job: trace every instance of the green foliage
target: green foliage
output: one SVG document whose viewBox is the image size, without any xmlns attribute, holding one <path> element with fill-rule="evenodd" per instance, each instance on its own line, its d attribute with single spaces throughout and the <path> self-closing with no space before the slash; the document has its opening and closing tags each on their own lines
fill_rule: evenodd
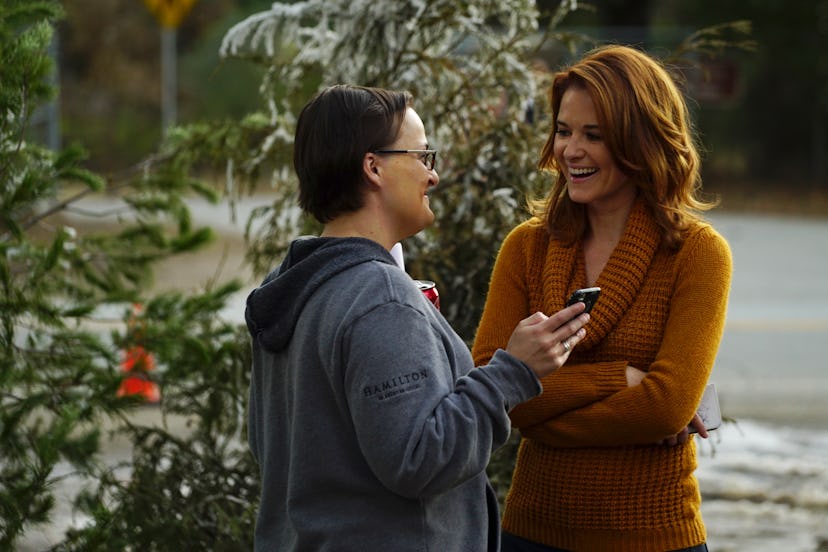
<svg viewBox="0 0 828 552">
<path fill-rule="evenodd" d="M 681 59 L 685 56 L 692 55 L 703 55 L 713 59 L 726 51 L 734 48 L 746 51 L 755 51 L 758 43 L 750 38 L 752 31 L 752 23 L 748 20 L 738 20 L 731 22 L 708 26 L 693 33 L 687 37 L 683 41 L 674 51 L 671 57 L 675 59 Z"/>
<path fill-rule="evenodd" d="M 228 295 L 239 289 L 233 284 L 195 298 L 171 295 L 148 302 L 145 307 L 144 345 L 166 369 L 163 378 L 162 425 L 136 423 L 124 416 L 117 430 L 132 442 L 134 456 L 123 464 L 104 468 L 95 474 L 99 483 L 96 489 L 78 496 L 78 506 L 92 519 L 85 528 L 71 531 L 60 550 L 242 550 L 251 548 L 258 492 L 257 472 L 247 449 L 245 434 L 245 407 L 250 359 L 247 333 L 243 327 L 216 319 L 215 312 L 222 307 Z M 157 326 L 153 320 L 164 320 Z"/>
<path fill-rule="evenodd" d="M 256 92 L 263 73 L 263 68 L 238 60 L 219 60 L 218 46 L 226 29 L 239 20 L 244 14 L 257 9 L 264 9 L 271 3 L 267 0 L 257 0 L 258 6 L 241 7 L 237 0 L 235 10 L 215 19 L 193 45 L 186 49 L 182 48 L 178 66 L 179 72 L 178 85 L 182 95 L 178 104 L 180 121 L 196 122 L 206 119 L 221 119 L 227 117 L 242 117 L 247 113 L 258 108 L 260 102 Z"/>
<path fill-rule="evenodd" d="M 153 171 L 130 170 L 117 179 L 106 179 L 83 168 L 85 153 L 78 146 L 55 152 L 26 139 L 33 112 L 54 94 L 49 84 L 51 62 L 47 53 L 53 25 L 60 14 L 59 3 L 8 0 L 0 4 L 0 210 L 0 550 L 13 549 L 27 530 L 49 521 L 55 507 L 54 486 L 65 477 L 84 478 L 110 473 L 97 456 L 104 422 L 136 432 L 129 422 L 129 413 L 139 405 L 134 400 L 118 398 L 120 351 L 137 339 L 125 323 L 131 302 L 142 301 L 152 280 L 152 263 L 177 252 L 190 251 L 212 238 L 211 230 L 194 227 L 186 199 L 195 192 L 215 199 L 215 191 L 183 174 L 179 162 L 155 160 Z M 238 287 L 237 283 L 188 299 L 166 296 L 147 301 L 152 331 L 143 336 L 159 360 L 158 379 L 188 380 L 186 400 L 197 398 L 209 409 L 198 423 L 194 434 L 211 454 L 211 466 L 226 461 L 251 474 L 239 452 L 241 399 L 247 360 L 236 328 L 217 321 L 215 314 Z M 193 372 L 223 383 L 216 393 L 206 389 L 216 387 L 192 376 Z M 231 429 L 237 437 L 220 441 L 210 436 Z M 137 451 L 140 473 L 150 464 Z M 171 393 L 171 408 L 188 409 L 179 405 Z M 231 405 L 224 398 L 229 392 L 235 397 Z M 235 372 L 233 379 L 218 370 Z M 189 458 L 181 453 L 179 464 Z M 115 320 L 107 312 L 118 312 Z"/>
</svg>

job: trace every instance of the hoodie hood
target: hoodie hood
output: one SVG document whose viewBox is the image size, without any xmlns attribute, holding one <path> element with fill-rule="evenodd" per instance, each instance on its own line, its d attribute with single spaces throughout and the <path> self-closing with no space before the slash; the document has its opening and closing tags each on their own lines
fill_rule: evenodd
<svg viewBox="0 0 828 552">
<path fill-rule="evenodd" d="M 249 332 L 265 349 L 274 352 L 284 349 L 289 343 L 298 319 L 306 303 L 319 287 L 338 274 L 359 264 L 376 261 L 397 266 L 391 254 L 378 243 L 364 238 L 326 238 L 309 237 L 298 239 L 291 243 L 283 263 L 266 277 L 263 283 L 248 296 L 246 303 L 245 318 Z"/>
</svg>

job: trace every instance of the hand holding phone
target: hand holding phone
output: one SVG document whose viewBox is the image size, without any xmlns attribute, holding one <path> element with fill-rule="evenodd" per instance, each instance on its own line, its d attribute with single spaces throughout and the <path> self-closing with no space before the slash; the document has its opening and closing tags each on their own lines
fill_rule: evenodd
<svg viewBox="0 0 828 552">
<path fill-rule="evenodd" d="M 567 301 L 566 304 L 567 307 L 577 302 L 583 302 L 585 305 L 584 313 L 589 313 L 600 295 L 601 287 L 591 287 L 589 288 L 582 288 L 574 291 Z"/>
</svg>

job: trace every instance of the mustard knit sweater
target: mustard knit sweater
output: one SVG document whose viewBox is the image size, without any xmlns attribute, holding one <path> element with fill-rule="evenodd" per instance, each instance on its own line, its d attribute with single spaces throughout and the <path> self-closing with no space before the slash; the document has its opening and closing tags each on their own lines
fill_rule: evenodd
<svg viewBox="0 0 828 552">
<path fill-rule="evenodd" d="M 523 538 L 572 551 L 668 551 L 694 546 L 707 540 L 700 512 L 700 494 L 694 474 L 697 452 L 692 437 L 685 445 L 669 446 L 652 444 L 683 429 L 692 418 L 711 372 L 723 331 L 732 267 L 731 253 L 725 240 L 708 224 L 696 223 L 688 232 L 681 248 L 671 252 L 660 246 L 660 230 L 640 200 L 630 214 L 624 234 L 595 285 L 603 290 L 592 312 L 585 339 L 575 347 L 565 366 L 543 379 L 543 394 L 511 410 L 512 423 L 523 436 L 503 519 L 504 529 Z M 537 219 L 522 223 L 507 236 L 498 255 L 491 280 L 489 294 L 473 348 L 474 364 L 483 366 L 499 347 L 504 349 L 517 322 L 539 310 L 551 315 L 562 308 L 571 291 L 587 285 L 581 244 L 567 247 L 552 239 Z M 627 364 L 649 372 L 638 386 L 626 387 L 625 368 Z"/>
</svg>

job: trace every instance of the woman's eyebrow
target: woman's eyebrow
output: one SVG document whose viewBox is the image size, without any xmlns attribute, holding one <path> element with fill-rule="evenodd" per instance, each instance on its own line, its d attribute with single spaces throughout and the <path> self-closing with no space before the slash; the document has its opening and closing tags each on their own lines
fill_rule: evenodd
<svg viewBox="0 0 828 552">
<path fill-rule="evenodd" d="M 585 124 L 582 128 L 589 130 L 600 130 L 600 126 L 598 124 L 594 124 L 590 123 L 592 124 Z M 569 128 L 569 125 L 564 121 L 560 119 L 557 120 L 557 125 L 559 126 L 563 126 Z"/>
</svg>

